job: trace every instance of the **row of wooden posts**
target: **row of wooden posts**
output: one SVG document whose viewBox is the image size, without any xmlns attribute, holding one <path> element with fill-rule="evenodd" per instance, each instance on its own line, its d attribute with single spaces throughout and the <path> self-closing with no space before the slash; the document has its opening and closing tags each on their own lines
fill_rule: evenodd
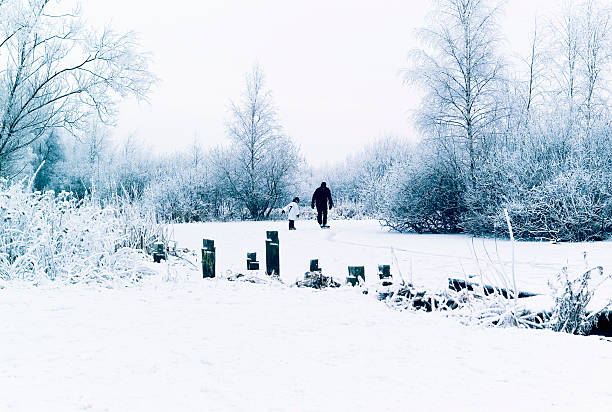
<svg viewBox="0 0 612 412">
<path fill-rule="evenodd" d="M 280 275 L 279 242 L 278 231 L 266 231 L 266 274 L 279 277 Z M 214 245 L 214 240 L 207 239 L 203 239 L 202 256 L 202 269 L 204 278 L 215 278 L 216 249 Z M 347 284 L 354 286 L 358 284 L 360 277 L 362 282 L 365 282 L 365 266 L 348 266 L 348 275 L 346 280 Z M 247 270 L 259 270 L 260 266 L 255 252 L 247 252 Z M 390 265 L 378 265 L 378 275 L 381 280 L 391 278 Z M 312 259 L 310 262 L 310 272 L 321 272 L 318 259 Z"/>
</svg>

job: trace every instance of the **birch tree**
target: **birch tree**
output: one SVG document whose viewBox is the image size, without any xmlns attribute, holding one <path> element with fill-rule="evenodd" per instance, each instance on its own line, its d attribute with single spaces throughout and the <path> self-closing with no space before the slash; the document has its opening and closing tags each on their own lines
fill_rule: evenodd
<svg viewBox="0 0 612 412">
<path fill-rule="evenodd" d="M 425 90 L 426 94 L 419 115 L 420 124 L 426 132 L 451 141 L 462 146 L 466 155 L 468 172 L 472 184 L 475 184 L 475 173 L 479 156 L 479 145 L 486 136 L 489 128 L 502 116 L 504 107 L 500 107 L 498 98 L 503 65 L 496 52 L 498 40 L 496 24 L 499 8 L 489 6 L 487 0 L 439 0 L 429 27 L 421 29 L 418 33 L 423 43 L 423 48 L 411 51 L 412 68 L 406 71 L 406 79 Z"/>
<path fill-rule="evenodd" d="M 554 42 L 551 50 L 558 55 L 551 59 L 556 62 L 555 66 L 554 77 L 556 80 L 558 90 L 555 99 L 558 104 L 562 104 L 567 107 L 565 116 L 568 126 L 568 134 L 570 134 L 575 122 L 576 112 L 576 102 L 578 93 L 577 86 L 578 81 L 577 67 L 579 52 L 579 25 L 576 11 L 573 1 L 565 2 L 561 18 L 555 23 L 553 23 L 554 37 Z"/>
<path fill-rule="evenodd" d="M 289 138 L 283 134 L 272 99 L 271 92 L 266 89 L 264 74 L 256 65 L 246 77 L 246 89 L 240 102 L 231 104 L 231 119 L 227 125 L 227 132 L 232 144 L 231 148 L 218 156 L 218 163 L 230 192 L 248 210 L 251 217 L 257 219 L 269 216 L 273 208 L 277 206 L 293 183 L 292 179 L 295 175 L 299 159 L 297 148 Z"/>
<path fill-rule="evenodd" d="M 541 46 L 541 42 L 539 34 L 537 21 L 534 21 L 534 25 L 532 35 L 530 39 L 530 44 L 529 55 L 525 62 L 527 69 L 527 85 L 526 89 L 524 107 L 527 117 L 529 118 L 536 98 L 542 94 L 543 90 L 543 84 L 545 76 L 545 64 L 546 58 Z"/>
<path fill-rule="evenodd" d="M 606 77 L 609 73 L 612 56 L 612 38 L 610 34 L 612 27 L 610 9 L 596 0 L 588 0 L 580 3 L 569 1 L 565 3 L 560 18 L 552 22 L 552 35 L 553 47 L 550 48 L 552 55 L 554 79 L 556 79 L 556 104 L 564 108 L 567 125 L 567 136 L 572 136 L 581 130 L 587 138 L 591 138 L 595 122 L 607 109 L 607 98 L 609 94 Z"/>
<path fill-rule="evenodd" d="M 609 69 L 608 65 L 612 57 L 612 48 L 610 30 L 612 30 L 610 10 L 602 7 L 594 0 L 588 0 L 584 5 L 582 25 L 580 30 L 582 43 L 578 53 L 580 69 L 582 76 L 584 93 L 582 108 L 587 137 L 591 136 L 594 121 L 599 111 L 605 107 L 605 99 L 607 91 L 604 75 Z"/>
</svg>

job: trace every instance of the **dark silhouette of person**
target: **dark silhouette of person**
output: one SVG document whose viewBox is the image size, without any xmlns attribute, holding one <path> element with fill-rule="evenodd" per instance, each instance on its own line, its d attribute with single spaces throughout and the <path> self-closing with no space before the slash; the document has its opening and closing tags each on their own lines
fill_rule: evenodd
<svg viewBox="0 0 612 412">
<path fill-rule="evenodd" d="M 329 209 L 332 209 L 333 203 L 330 189 L 327 187 L 326 182 L 322 182 L 320 187 L 316 189 L 313 195 L 312 200 L 312 208 L 314 209 L 316 204 L 317 212 L 317 221 L 321 227 L 327 227 L 327 223 L 328 203 L 329 201 Z"/>
</svg>

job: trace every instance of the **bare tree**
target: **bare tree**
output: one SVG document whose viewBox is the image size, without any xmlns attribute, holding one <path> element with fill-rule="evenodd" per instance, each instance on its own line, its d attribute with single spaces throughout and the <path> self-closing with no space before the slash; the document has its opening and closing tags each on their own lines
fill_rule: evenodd
<svg viewBox="0 0 612 412">
<path fill-rule="evenodd" d="M 425 89 L 426 96 L 419 114 L 422 126 L 431 133 L 441 135 L 463 145 L 466 149 L 469 175 L 474 185 L 478 156 L 479 144 L 487 133 L 487 128 L 500 118 L 503 112 L 498 99 L 503 63 L 496 53 L 496 47 L 498 42 L 495 19 L 499 13 L 499 7 L 489 7 L 486 0 L 439 0 L 430 26 L 418 31 L 425 48 L 412 51 L 413 68 L 406 72 L 406 79 Z"/>
<path fill-rule="evenodd" d="M 116 98 L 128 95 L 144 98 L 155 78 L 148 71 L 148 61 L 146 55 L 138 51 L 138 45 L 133 34 L 117 34 L 107 28 L 99 36 L 86 31 L 78 11 L 64 11 L 61 3 L 48 0 L 2 0 L 0 7 L 0 176 L 7 172 L 2 168 L 15 155 L 55 128 L 63 128 L 75 134 L 88 122 L 88 118 L 94 115 L 104 122 L 110 122 L 114 118 Z"/>
<path fill-rule="evenodd" d="M 257 66 L 247 75 L 245 92 L 240 103 L 231 103 L 231 119 L 226 127 L 232 143 L 231 148 L 218 157 L 218 163 L 230 191 L 235 199 L 239 200 L 243 206 L 247 208 L 252 218 L 267 217 L 285 194 L 298 166 L 298 154 L 297 149 L 291 140 L 282 134 L 270 92 L 266 90 L 263 71 Z"/>
<path fill-rule="evenodd" d="M 529 58 L 525 61 L 528 70 L 526 95 L 525 102 L 525 112 L 529 118 L 534 102 L 534 101 L 541 92 L 543 80 L 545 76 L 545 68 L 544 64 L 546 60 L 545 55 L 541 47 L 541 43 L 538 34 L 538 30 L 537 19 L 534 23 L 533 32 L 531 36 Z"/>
<path fill-rule="evenodd" d="M 612 48 L 610 30 L 612 29 L 611 22 L 610 10 L 602 8 L 595 0 L 588 0 L 583 6 L 583 18 L 580 31 L 582 43 L 579 52 L 579 59 L 584 85 L 584 100 L 582 106 L 587 137 L 591 135 L 595 116 L 598 108 L 606 107 L 602 96 L 606 90 L 603 73 L 608 70 L 608 65 L 612 57 Z"/>
<path fill-rule="evenodd" d="M 557 83 L 558 91 L 555 99 L 558 103 L 564 103 L 567 107 L 567 119 L 569 132 L 575 123 L 577 92 L 577 66 L 579 51 L 579 25 L 573 0 L 565 1 L 561 19 L 553 23 L 553 29 L 556 34 L 554 41 L 552 49 L 557 54 L 557 58 L 551 60 L 556 62 L 555 78 Z"/>
<path fill-rule="evenodd" d="M 568 127 L 567 136 L 574 135 L 574 126 L 580 126 L 587 138 L 591 136 L 595 120 L 607 107 L 605 99 L 609 93 L 605 77 L 609 70 L 609 64 L 612 57 L 611 16 L 610 9 L 603 6 L 596 0 L 589 0 L 579 3 L 568 0 L 564 4 L 561 17 L 552 23 L 553 34 L 552 39 L 554 46 L 550 48 L 552 55 L 551 60 L 555 62 L 553 73 L 557 83 L 556 104 L 565 108 Z"/>
</svg>

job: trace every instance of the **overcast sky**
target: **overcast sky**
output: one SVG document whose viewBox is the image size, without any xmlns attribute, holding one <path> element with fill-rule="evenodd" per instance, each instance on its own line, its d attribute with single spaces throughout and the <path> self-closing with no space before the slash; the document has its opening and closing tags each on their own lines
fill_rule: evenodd
<svg viewBox="0 0 612 412">
<path fill-rule="evenodd" d="M 146 104 L 128 101 L 121 104 L 118 127 L 112 132 L 118 139 L 133 134 L 157 151 L 182 149 L 197 137 L 204 146 L 220 144 L 226 137 L 225 127 L 230 99 L 238 100 L 244 87 L 244 77 L 256 61 L 263 68 L 285 131 L 301 146 L 303 155 L 314 165 L 340 160 L 369 141 L 388 134 L 417 139 L 409 117 L 418 102 L 419 92 L 402 83 L 400 72 L 407 64 L 407 52 L 416 45 L 414 30 L 423 25 L 434 1 L 382 0 L 312 0 L 300 2 L 285 0 L 179 0 L 160 2 L 146 0 L 90 0 L 83 3 L 83 12 L 94 25 L 109 23 L 118 30 L 133 30 L 139 33 L 143 46 L 152 53 L 154 61 L 151 69 L 161 80 Z M 510 55 L 526 51 L 535 16 L 545 17 L 559 0 L 509 0 L 505 9 L 502 32 L 508 40 L 504 46 Z"/>
</svg>

